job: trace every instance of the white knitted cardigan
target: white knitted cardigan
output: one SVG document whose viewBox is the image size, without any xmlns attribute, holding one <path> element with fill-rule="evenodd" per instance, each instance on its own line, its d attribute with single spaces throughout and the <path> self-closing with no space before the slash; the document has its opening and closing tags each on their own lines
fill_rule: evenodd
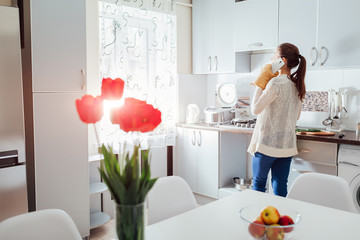
<svg viewBox="0 0 360 240">
<path fill-rule="evenodd" d="M 257 85 L 252 102 L 251 108 L 253 115 L 258 115 L 256 124 L 248 150 L 252 155 L 256 152 L 259 152 L 272 157 L 288 157 L 296 155 L 298 153 L 296 143 L 296 134 L 295 132 L 296 122 L 300 114 L 302 104 L 298 96 L 298 92 L 295 85 L 286 74 L 282 74 L 270 80 L 264 91 L 259 87 Z"/>
</svg>

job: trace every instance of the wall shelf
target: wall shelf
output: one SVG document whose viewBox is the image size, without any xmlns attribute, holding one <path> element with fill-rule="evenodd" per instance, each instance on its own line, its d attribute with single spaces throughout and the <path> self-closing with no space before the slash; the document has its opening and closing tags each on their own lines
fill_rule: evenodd
<svg viewBox="0 0 360 240">
<path fill-rule="evenodd" d="M 90 154 L 88 158 L 88 161 L 91 162 L 95 162 L 103 160 L 104 158 L 103 154 L 96 153 L 94 154 Z"/>
<path fill-rule="evenodd" d="M 98 182 L 94 183 L 91 183 L 90 186 L 90 195 L 104 192 L 104 191 L 108 190 L 108 189 L 107 185 L 103 182 Z"/>
<path fill-rule="evenodd" d="M 106 223 L 110 220 L 110 216 L 107 214 L 103 212 L 95 212 L 97 213 L 92 213 L 90 216 L 90 229 L 96 228 L 100 226 L 101 226 Z"/>
</svg>

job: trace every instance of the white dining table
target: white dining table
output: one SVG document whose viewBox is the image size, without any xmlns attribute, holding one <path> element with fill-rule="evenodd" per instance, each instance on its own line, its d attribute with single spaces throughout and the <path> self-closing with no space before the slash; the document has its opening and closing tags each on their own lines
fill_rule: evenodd
<svg viewBox="0 0 360 240">
<path fill-rule="evenodd" d="M 145 240 L 152 240 L 248 240 L 252 239 L 244 226 L 239 214 L 239 210 L 245 206 L 254 204 L 280 206 L 295 210 L 300 214 L 302 219 L 296 230 L 296 234 L 290 239 L 297 240 L 354 240 L 360 239 L 360 214 L 343 211 L 292 199 L 272 195 L 252 190 L 245 190 L 181 214 L 146 227 Z"/>
</svg>

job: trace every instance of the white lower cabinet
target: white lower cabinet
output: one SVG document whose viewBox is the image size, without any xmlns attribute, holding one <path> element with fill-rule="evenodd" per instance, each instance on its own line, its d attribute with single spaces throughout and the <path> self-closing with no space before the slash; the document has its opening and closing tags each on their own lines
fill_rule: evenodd
<svg viewBox="0 0 360 240">
<path fill-rule="evenodd" d="M 218 198 L 219 178 L 219 135 L 218 131 L 203 130 L 183 128 L 178 128 L 179 132 L 178 141 L 178 165 L 179 175 L 186 180 L 193 192 L 213 198 Z"/>
</svg>

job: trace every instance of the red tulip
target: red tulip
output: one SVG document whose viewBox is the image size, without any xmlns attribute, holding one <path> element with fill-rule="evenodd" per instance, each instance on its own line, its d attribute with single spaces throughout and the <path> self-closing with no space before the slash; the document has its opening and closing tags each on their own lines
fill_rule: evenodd
<svg viewBox="0 0 360 240">
<path fill-rule="evenodd" d="M 111 112 L 111 120 L 113 124 L 118 124 L 122 130 L 126 132 L 133 131 L 148 132 L 154 130 L 161 122 L 161 112 L 157 109 L 155 109 L 152 105 L 148 104 L 144 101 L 142 101 L 132 98 L 126 98 L 124 105 L 118 108 L 114 108 Z"/>
<path fill-rule="evenodd" d="M 81 99 L 77 99 L 76 101 L 76 105 L 77 111 L 81 120 L 86 123 L 95 123 L 99 121 L 102 118 L 103 114 L 103 101 L 101 97 L 100 96 L 96 97 L 94 97 L 90 95 L 84 95 Z"/>
<path fill-rule="evenodd" d="M 124 82 L 122 79 L 118 78 L 114 79 L 114 80 L 110 78 L 105 78 L 102 80 L 101 95 L 102 97 L 107 100 L 118 100 L 122 98 L 123 94 L 124 86 Z"/>
</svg>

